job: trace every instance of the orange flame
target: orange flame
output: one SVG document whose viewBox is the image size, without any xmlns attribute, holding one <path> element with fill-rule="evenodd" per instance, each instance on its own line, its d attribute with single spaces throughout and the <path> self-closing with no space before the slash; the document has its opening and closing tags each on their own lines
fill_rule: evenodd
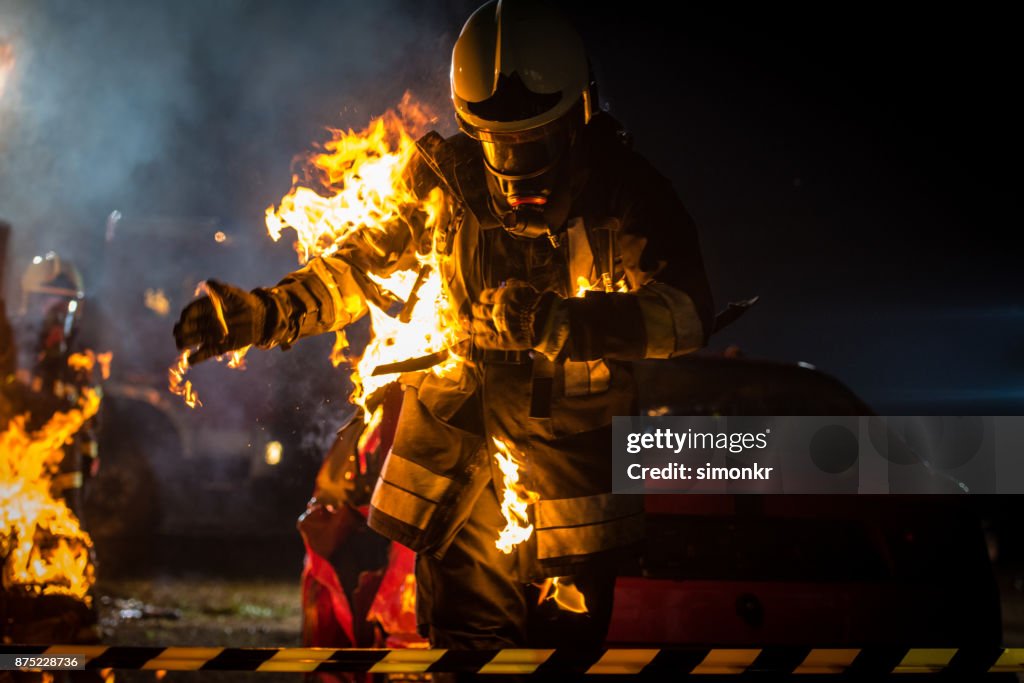
<svg viewBox="0 0 1024 683">
<path fill-rule="evenodd" d="M 180 354 L 176 363 L 168 369 L 168 388 L 171 393 L 182 397 L 186 405 L 190 408 L 202 407 L 202 403 L 199 398 L 198 394 L 194 389 L 191 381 L 184 378 L 190 367 L 188 360 L 190 352 L 187 348 Z"/>
<path fill-rule="evenodd" d="M 88 349 L 81 352 L 71 354 L 68 358 L 67 364 L 71 369 L 86 373 L 92 373 L 97 363 L 99 364 L 102 378 L 109 379 L 110 370 L 110 366 L 113 356 L 112 352 L 95 353 Z"/>
<path fill-rule="evenodd" d="M 186 380 L 185 376 L 191 366 L 188 361 L 190 350 L 186 349 L 179 356 L 175 364 L 168 368 L 168 389 L 171 393 L 181 396 L 188 407 L 194 408 L 203 406 L 190 380 Z M 207 286 L 206 282 L 200 282 L 196 287 L 195 296 L 204 295 L 208 296 L 216 314 L 223 337 L 227 337 L 229 330 L 223 308 L 223 303 L 220 297 Z M 225 362 L 228 368 L 240 370 L 246 370 L 245 356 L 252 346 L 249 345 L 214 358 L 219 362 Z"/>
<path fill-rule="evenodd" d="M 67 363 L 70 368 L 74 370 L 86 373 L 91 373 L 95 365 L 96 359 L 95 354 L 90 350 L 71 354 L 68 358 Z"/>
<path fill-rule="evenodd" d="M 99 363 L 101 371 L 101 376 L 104 380 L 109 379 L 111 362 L 112 362 L 113 353 L 111 351 L 96 354 L 97 362 Z"/>
<path fill-rule="evenodd" d="M 245 370 L 246 368 L 245 357 L 251 347 L 251 345 L 227 353 L 223 358 L 226 358 L 226 364 L 228 368 L 240 370 Z"/>
<path fill-rule="evenodd" d="M 434 117 L 426 108 L 414 102 L 410 94 L 406 93 L 396 111 L 389 111 L 374 120 L 361 132 L 331 129 L 332 139 L 323 145 L 324 152 L 309 157 L 310 170 L 322 186 L 323 195 L 299 184 L 298 177 L 293 178 L 293 187 L 276 209 L 272 206 L 266 210 L 266 225 L 271 236 L 276 242 L 286 226 L 296 232 L 295 246 L 302 263 L 315 256 L 333 253 L 352 232 L 365 228 L 379 229 L 400 217 L 416 200 L 401 176 L 416 149 L 413 135 L 419 134 Z"/>
<path fill-rule="evenodd" d="M 582 614 L 586 614 L 588 611 L 584 595 L 572 582 L 562 577 L 556 577 L 552 579 L 552 587 L 553 591 L 551 597 L 561 609 L 572 612 Z"/>
<path fill-rule="evenodd" d="M 0 556 L 4 557 L 2 569 L 3 589 L 21 588 L 36 594 L 70 596 L 91 605 L 90 589 L 94 583 L 94 569 L 90 558 L 91 540 L 65 502 L 54 498 L 51 493 L 52 481 L 64 456 L 64 446 L 99 409 L 100 396 L 91 386 L 82 389 L 78 406 L 66 412 L 54 414 L 40 430 L 31 433 L 26 429 L 27 414 L 12 419 L 0 438 Z M 87 356 L 83 355 L 74 361 L 79 364 Z"/>
<path fill-rule="evenodd" d="M 332 130 L 332 139 L 323 145 L 323 152 L 310 156 L 308 170 L 318 182 L 318 191 L 302 185 L 298 178 L 293 178 L 293 187 L 276 208 L 272 206 L 266 210 L 266 226 L 271 237 L 278 241 L 285 227 L 295 231 L 295 246 L 301 264 L 314 257 L 333 254 L 356 231 L 370 231 L 371 237 L 365 241 L 372 247 L 372 231 L 382 232 L 418 210 L 423 213 L 429 231 L 441 217 L 445 197 L 439 188 L 419 199 L 406 184 L 403 174 L 416 149 L 414 135 L 420 135 L 435 117 L 406 93 L 397 109 L 374 119 L 364 131 Z M 397 379 L 399 372 L 374 375 L 376 368 L 445 351 L 448 357 L 433 368 L 440 375 L 454 370 L 459 360 L 451 350 L 461 341 L 446 286 L 439 275 L 441 258 L 432 245 L 428 253 L 418 253 L 415 266 L 381 276 L 370 274 L 371 279 L 401 302 L 409 302 L 415 288 L 415 302 L 404 321 L 367 302 L 373 335 L 361 357 L 352 361 L 345 354 L 349 344 L 344 334 L 339 332 L 330 359 L 335 366 L 347 361 L 353 365 L 352 379 L 356 388 L 351 400 L 364 409 L 364 420 L 371 418 L 364 402 L 378 390 Z"/>
<path fill-rule="evenodd" d="M 501 504 L 501 511 L 506 521 L 506 526 L 501 531 L 495 543 L 496 547 L 504 553 L 509 555 L 515 546 L 527 540 L 532 535 L 534 528 L 529 520 L 528 507 L 539 499 L 539 494 L 531 491 L 519 482 L 519 460 L 510 446 L 497 437 L 491 437 L 497 452 L 493 454 L 503 475 L 503 488 Z"/>
<path fill-rule="evenodd" d="M 626 293 L 629 292 L 629 286 L 625 279 L 620 279 L 618 283 L 612 285 L 610 278 L 603 275 L 600 282 L 596 284 L 591 283 L 588 278 L 581 276 L 577 276 L 575 296 L 579 298 L 584 297 L 587 291 L 600 291 Z"/>
</svg>

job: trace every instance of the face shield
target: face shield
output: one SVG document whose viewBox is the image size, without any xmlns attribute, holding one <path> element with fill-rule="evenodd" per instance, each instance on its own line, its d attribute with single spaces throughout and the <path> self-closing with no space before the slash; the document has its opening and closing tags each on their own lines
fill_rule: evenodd
<svg viewBox="0 0 1024 683">
<path fill-rule="evenodd" d="M 568 186 L 570 150 L 584 121 L 582 101 L 565 115 L 546 125 L 521 131 L 494 132 L 472 127 L 460 117 L 459 122 L 463 132 L 480 141 L 486 169 L 493 178 L 500 194 L 496 199 L 496 205 L 509 207 L 504 216 L 505 226 L 514 235 L 530 238 L 546 235 L 556 242 L 541 214 L 556 189 Z"/>
<path fill-rule="evenodd" d="M 567 154 L 583 121 L 582 101 L 565 115 L 545 125 L 521 131 L 495 132 L 472 126 L 459 116 L 460 128 L 470 136 L 480 141 L 487 170 L 498 180 L 505 198 L 512 207 L 522 204 L 544 204 L 556 184 L 554 174 Z"/>
</svg>

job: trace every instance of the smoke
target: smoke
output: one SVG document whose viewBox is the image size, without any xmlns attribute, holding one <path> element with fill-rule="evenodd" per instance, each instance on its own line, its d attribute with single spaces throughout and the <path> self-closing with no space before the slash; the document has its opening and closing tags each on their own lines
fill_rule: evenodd
<svg viewBox="0 0 1024 683">
<path fill-rule="evenodd" d="M 267 237 L 262 214 L 290 188 L 293 160 L 327 137 L 326 127 L 362 128 L 370 118 L 397 104 L 406 90 L 440 114 L 439 132 L 454 133 L 447 81 L 451 46 L 476 0 L 435 4 L 309 0 L 298 5 L 268 0 L 220 0 L 211 3 L 120 0 L 84 4 L 75 0 L 0 0 L 0 217 L 13 225 L 4 292 L 16 302 L 19 276 L 33 255 L 54 249 L 82 271 L 86 294 L 81 342 L 98 349 L 115 351 L 108 407 L 116 406 L 118 386 L 153 388 L 166 401 L 166 369 L 176 357 L 170 327 L 200 280 L 213 277 L 245 287 L 273 284 L 298 265 L 287 239 L 276 245 Z M 327 359 L 331 338 L 304 341 L 288 353 L 252 353 L 245 374 L 209 362 L 191 374 L 206 406 L 181 418 L 194 440 L 193 455 L 215 461 L 219 450 L 259 454 L 266 439 L 285 440 L 292 463 L 296 452 L 320 455 L 347 414 L 348 370 L 331 370 Z M 174 469 L 176 442 L 153 437 L 147 457 Z M 169 300 L 169 315 L 145 307 L 146 290 Z M 308 480 L 298 487 L 308 496 Z"/>
<path fill-rule="evenodd" d="M 291 159 L 323 135 L 323 126 L 359 126 L 397 101 L 406 87 L 447 115 L 447 58 L 466 8 L 422 7 L 399 3 L 308 2 L 297 8 L 269 1 L 225 0 L 214 3 L 131 2 L 80 3 L 73 0 L 1 0 L 0 5 L 0 45 L 6 45 L 4 62 L 12 62 L 0 100 L 0 215 L 16 228 L 12 272 L 31 254 L 48 249 L 74 250 L 83 270 L 96 270 L 91 242 L 102 239 L 104 218 L 115 208 L 126 216 L 204 216 L 246 225 L 245 230 L 263 231 L 257 217 L 287 190 Z"/>
</svg>

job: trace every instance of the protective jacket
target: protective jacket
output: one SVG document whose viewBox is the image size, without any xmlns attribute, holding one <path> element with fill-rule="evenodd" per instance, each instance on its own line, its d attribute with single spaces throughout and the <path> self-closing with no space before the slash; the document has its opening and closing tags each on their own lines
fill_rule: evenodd
<svg viewBox="0 0 1024 683">
<path fill-rule="evenodd" d="M 386 536 L 432 557 L 442 557 L 489 481 L 502 482 L 493 457 L 496 438 L 508 445 L 520 462 L 520 482 L 538 496 L 529 511 L 535 531 L 528 543 L 535 562 L 530 575 L 558 575 L 587 558 L 632 544 L 642 535 L 642 502 L 638 497 L 611 495 L 611 417 L 636 413 L 636 394 L 629 361 L 677 356 L 701 348 L 712 326 L 712 303 L 693 222 L 667 181 L 631 149 L 619 126 L 604 113 L 593 116 L 576 144 L 564 202 L 548 207 L 546 215 L 562 230 L 560 243 L 516 238 L 503 229 L 477 141 L 461 134 L 445 139 L 433 132 L 422 138 L 406 173 L 411 187 L 420 197 L 438 187 L 444 194 L 444 212 L 430 231 L 421 217 L 407 216 L 385 231 L 357 231 L 332 255 L 316 258 L 268 291 L 274 304 L 270 322 L 276 342 L 287 345 L 303 336 L 341 329 L 366 313 L 368 299 L 385 308 L 390 300 L 369 275 L 383 275 L 415 263 L 415 255 L 435 245 L 459 325 L 469 325 L 471 306 L 481 292 L 514 278 L 566 298 L 568 339 L 557 356 L 522 351 L 481 351 L 468 343 L 459 355 L 465 359 L 442 372 L 432 369 L 404 374 L 405 395 L 397 435 L 372 495 L 369 525 Z"/>
</svg>

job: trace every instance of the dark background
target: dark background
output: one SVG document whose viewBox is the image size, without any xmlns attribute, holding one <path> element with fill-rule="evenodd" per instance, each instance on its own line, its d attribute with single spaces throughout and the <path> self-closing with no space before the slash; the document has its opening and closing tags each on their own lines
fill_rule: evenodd
<svg viewBox="0 0 1024 683">
<path fill-rule="evenodd" d="M 293 594 L 302 554 L 292 523 L 308 496 L 322 452 L 347 413 L 348 373 L 328 367 L 329 339 L 307 340 L 288 353 L 252 354 L 246 374 L 209 363 L 192 374 L 206 407 L 189 413 L 163 391 L 162 369 L 175 357 L 170 327 L 197 280 L 215 275 L 247 287 L 273 283 L 297 265 L 287 237 L 276 245 L 264 234 L 263 211 L 289 190 L 293 159 L 327 137 L 324 127 L 359 127 L 399 101 L 405 89 L 437 109 L 442 133 L 454 133 L 447 81 L 451 45 L 477 0 L 432 3 L 227 0 L 212 2 L 0 0 L 0 45 L 9 44 L 15 62 L 0 91 L 0 217 L 15 226 L 3 293 L 15 302 L 19 274 L 31 256 L 53 248 L 74 259 L 85 275 L 89 319 L 120 340 L 114 372 L 156 370 L 159 393 L 181 411 L 182 431 L 210 450 L 216 440 L 226 452 L 240 443 L 253 453 L 181 464 L 174 437 L 152 439 L 139 428 L 161 496 L 178 488 L 178 526 L 163 532 L 183 536 L 128 553 L 111 544 L 102 577 L 147 555 L 160 572 L 175 565 L 216 575 L 280 573 Z M 1016 89 L 1009 17 L 987 10 L 896 9 L 868 4 L 747 8 L 577 1 L 560 3 L 578 25 L 591 52 L 604 106 L 633 132 L 636 147 L 669 176 L 700 227 L 704 255 L 718 305 L 760 294 L 756 309 L 712 341 L 713 351 L 737 344 L 749 357 L 808 362 L 845 382 L 881 414 L 1020 414 L 1024 408 L 1024 285 L 1015 191 Z M 140 308 L 136 289 L 143 275 L 167 283 L 172 313 L 163 320 L 120 303 L 119 289 Z M 256 471 L 262 457 L 253 435 L 286 441 L 286 456 L 277 471 Z M 991 505 L 1011 532 L 1020 558 L 1019 504 L 1003 496 Z M 104 243 L 106 218 L 116 209 L 125 219 L 116 250 Z M 177 224 L 185 234 L 154 240 L 133 228 Z M 208 593 L 174 584 L 167 593 L 209 602 Z M 289 613 L 288 633 L 298 631 L 298 596 L 288 594 Z M 112 390 L 103 409 L 110 425 L 117 421 L 119 406 Z M 215 228 L 230 235 L 226 246 L 212 242 Z M 161 601 L 129 586 L 124 595 Z M 117 453 L 103 452 L 107 472 Z M 276 535 L 255 544 L 251 534 Z M 302 441 L 298 462 L 290 449 Z"/>
<path fill-rule="evenodd" d="M 1003 15 L 932 9 L 928 13 L 860 5 L 835 8 L 666 9 L 654 3 L 564 3 L 591 49 L 605 106 L 633 132 L 637 147 L 671 178 L 701 228 L 704 253 L 718 303 L 760 294 L 761 304 L 713 345 L 738 344 L 749 356 L 806 361 L 842 379 L 881 413 L 1015 413 L 1024 406 L 1024 311 L 1017 221 L 1010 211 L 1009 184 L 1010 48 Z M 246 241 L 244 285 L 268 284 L 295 265 L 290 252 L 263 237 L 262 212 L 288 190 L 291 159 L 324 136 L 324 126 L 360 126 L 410 90 L 439 109 L 443 131 L 452 131 L 447 93 L 448 55 L 458 29 L 476 3 L 220 2 L 216 3 L 38 2 L 0 1 L 0 39 L 12 42 L 17 62 L 0 103 L 0 213 L 16 226 L 14 271 L 26 256 L 52 247 L 74 252 L 89 281 L 99 277 L 95 246 L 110 210 L 127 216 L 209 216 Z M 141 252 L 147 267 L 225 273 L 213 249 L 186 265 Z"/>
</svg>

